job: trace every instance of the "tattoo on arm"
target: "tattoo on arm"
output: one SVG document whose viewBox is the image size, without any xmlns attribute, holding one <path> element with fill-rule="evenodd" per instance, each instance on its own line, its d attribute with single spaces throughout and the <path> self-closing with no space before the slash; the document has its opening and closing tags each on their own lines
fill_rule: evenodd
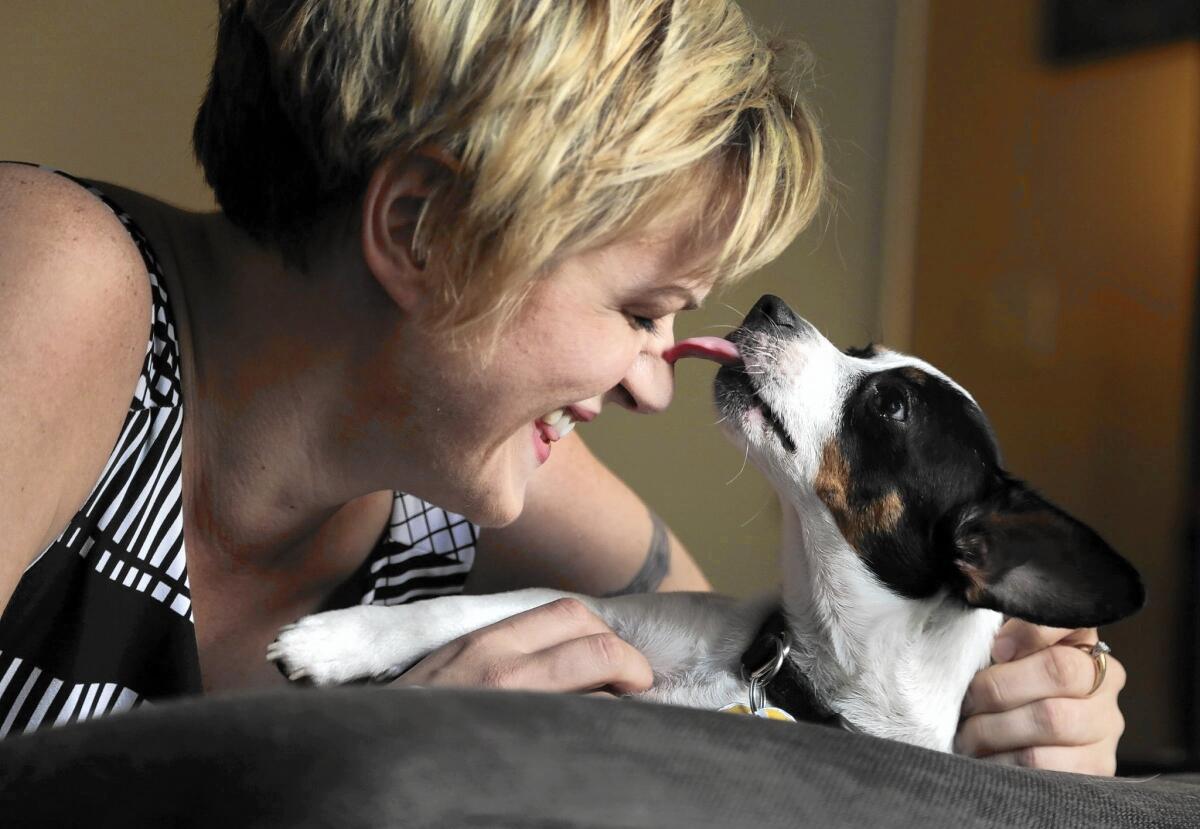
<svg viewBox="0 0 1200 829">
<path fill-rule="evenodd" d="M 604 596 L 610 597 L 619 595 L 654 592 L 661 584 L 669 572 L 670 564 L 670 543 L 666 525 L 660 517 L 651 512 L 652 528 L 652 536 L 647 555 L 639 571 L 628 585 Z"/>
</svg>

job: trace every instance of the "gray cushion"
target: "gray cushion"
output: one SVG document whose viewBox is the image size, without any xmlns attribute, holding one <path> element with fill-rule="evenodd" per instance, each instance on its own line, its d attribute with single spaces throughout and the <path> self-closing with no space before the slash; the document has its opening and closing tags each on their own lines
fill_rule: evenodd
<svg viewBox="0 0 1200 829">
<path fill-rule="evenodd" d="M 734 715 L 571 696 L 361 688 L 213 698 L 143 709 L 129 714 L 0 742 L 0 821 L 3 825 L 234 826 L 725 827 L 1008 827 L 1195 827 L 1200 825 L 1200 786 L 1183 779 L 1116 780 L 1007 768 L 817 726 L 763 721 Z"/>
</svg>

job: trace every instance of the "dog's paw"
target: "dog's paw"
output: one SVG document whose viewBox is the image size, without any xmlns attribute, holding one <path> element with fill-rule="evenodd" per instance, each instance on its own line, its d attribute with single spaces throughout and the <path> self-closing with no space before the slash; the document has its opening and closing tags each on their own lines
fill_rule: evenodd
<svg viewBox="0 0 1200 829">
<path fill-rule="evenodd" d="M 355 607 L 303 617 L 295 623 L 281 628 L 275 640 L 267 647 L 266 658 L 277 665 L 288 679 L 295 682 L 306 681 L 316 685 L 336 685 L 374 675 L 391 666 L 376 664 L 379 656 L 375 651 L 376 635 L 372 621 L 372 613 L 380 608 Z"/>
</svg>

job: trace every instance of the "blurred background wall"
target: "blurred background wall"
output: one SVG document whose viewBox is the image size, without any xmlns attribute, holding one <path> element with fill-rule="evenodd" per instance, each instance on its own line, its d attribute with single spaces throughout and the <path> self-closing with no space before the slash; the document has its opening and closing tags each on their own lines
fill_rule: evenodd
<svg viewBox="0 0 1200 829">
<path fill-rule="evenodd" d="M 828 209 L 776 264 L 679 323 L 676 335 L 721 334 L 764 292 L 777 292 L 842 346 L 881 338 L 938 362 L 977 394 L 996 425 L 1011 468 L 1099 529 L 1146 572 L 1153 603 L 1143 615 L 1105 633 L 1128 666 L 1126 757 L 1156 759 L 1181 756 L 1188 710 L 1178 667 L 1194 658 L 1180 630 L 1191 597 L 1182 549 L 1187 440 L 1195 425 L 1186 416 L 1187 342 L 1192 327 L 1200 229 L 1200 47 L 1191 41 L 1071 67 L 1049 66 L 1039 52 L 1039 0 L 745 0 L 746 9 L 769 33 L 808 44 L 816 67 L 802 79 L 824 128 L 834 184 Z M 5 0 L 0 34 L 0 158 L 36 160 L 96 179 L 114 181 L 193 209 L 210 209 L 213 202 L 190 156 L 189 132 L 211 59 L 216 4 L 199 0 Z M 778 509 L 767 485 L 717 433 L 710 398 L 712 366 L 690 360 L 679 367 L 676 406 L 657 419 L 610 412 L 586 431 L 590 442 L 675 528 L 720 589 L 745 596 L 775 582 Z"/>
<path fill-rule="evenodd" d="M 1182 678 L 1195 657 L 1195 645 L 1181 629 L 1197 597 L 1184 552 L 1189 443 L 1196 433 L 1195 413 L 1188 410 L 1200 250 L 1200 44 L 1186 40 L 1068 63 L 1050 63 L 1042 49 L 1048 3 L 1032 0 L 991 3 L 930 0 L 926 83 L 911 300 L 913 348 L 970 387 L 996 428 L 1009 468 L 1096 529 L 1141 569 L 1150 595 L 1145 611 L 1103 633 L 1130 672 L 1122 704 L 1127 718 L 1126 755 L 1170 761 L 1183 751 L 1182 728 L 1193 713 Z"/>
<path fill-rule="evenodd" d="M 190 152 L 191 125 L 207 80 L 215 39 L 216 1 L 200 0 L 5 0 L 0 11 L 0 159 L 37 161 L 84 176 L 123 184 L 186 207 L 211 210 L 214 203 Z"/>
</svg>

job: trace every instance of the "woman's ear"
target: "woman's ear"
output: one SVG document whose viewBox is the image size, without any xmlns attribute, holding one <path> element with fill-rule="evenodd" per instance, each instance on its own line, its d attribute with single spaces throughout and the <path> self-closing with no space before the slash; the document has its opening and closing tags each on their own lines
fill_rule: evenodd
<svg viewBox="0 0 1200 829">
<path fill-rule="evenodd" d="M 435 149 L 391 153 L 377 165 L 369 179 L 362 199 L 361 244 L 365 263 L 382 288 L 402 310 L 411 311 L 420 303 L 429 285 L 425 264 L 415 251 L 415 234 L 425 203 L 438 185 L 454 174 L 457 165 L 445 152 Z"/>
</svg>

